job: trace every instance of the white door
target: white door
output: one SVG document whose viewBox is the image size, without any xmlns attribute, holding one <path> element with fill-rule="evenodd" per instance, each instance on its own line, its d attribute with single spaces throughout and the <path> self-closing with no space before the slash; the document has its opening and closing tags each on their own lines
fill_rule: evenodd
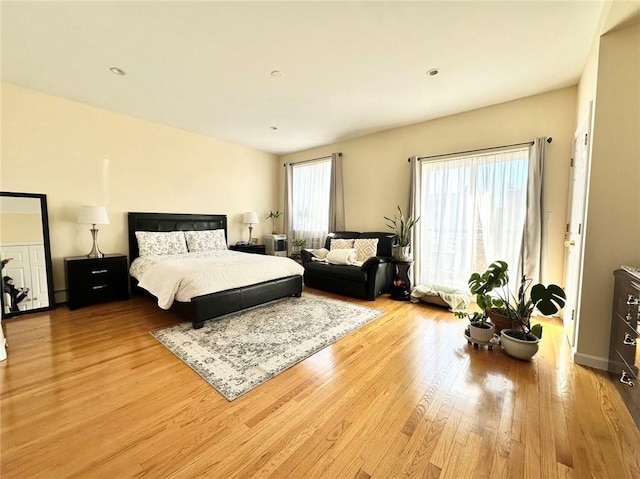
<svg viewBox="0 0 640 479">
<path fill-rule="evenodd" d="M 30 245 L 29 249 L 31 276 L 31 291 L 28 296 L 27 300 L 31 300 L 29 309 L 43 308 L 49 306 L 46 262 L 44 245 Z"/>
<path fill-rule="evenodd" d="M 572 157 L 572 163 L 569 188 L 569 198 L 567 224 L 565 236 L 565 289 L 567 296 L 567 303 L 562 314 L 566 335 L 572 347 L 574 345 L 579 313 L 578 306 L 581 293 L 584 224 L 588 175 L 590 141 L 591 103 L 586 117 L 582 119 L 574 137 Z"/>
<path fill-rule="evenodd" d="M 31 289 L 31 275 L 29 247 L 24 244 L 19 246 L 2 246 L 0 253 L 1 259 L 11 258 L 11 261 L 7 263 L 2 270 L 3 286 L 5 277 L 10 277 L 13 284 L 16 288 L 21 288 L 26 287 Z M 26 298 L 17 305 L 20 311 L 32 309 L 31 292 L 29 292 Z M 5 312 L 9 312 L 10 306 L 10 298 L 8 294 L 4 293 Z"/>
</svg>

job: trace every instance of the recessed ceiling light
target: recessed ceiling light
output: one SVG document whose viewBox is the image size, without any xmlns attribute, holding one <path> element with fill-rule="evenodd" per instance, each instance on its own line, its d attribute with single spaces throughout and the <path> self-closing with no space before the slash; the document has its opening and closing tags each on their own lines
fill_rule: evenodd
<svg viewBox="0 0 640 479">
<path fill-rule="evenodd" d="M 125 74 L 127 73 L 123 70 L 119 68 L 115 67 L 111 67 L 110 70 L 110 71 L 116 75 L 121 76 L 127 75 Z"/>
<path fill-rule="evenodd" d="M 426 73 L 427 76 L 433 76 L 438 75 L 439 71 L 437 68 L 433 68 L 429 70 Z"/>
<path fill-rule="evenodd" d="M 275 70 L 270 73 L 270 75 L 274 78 L 282 78 L 284 77 L 284 73 L 283 72 L 278 70 Z"/>
<path fill-rule="evenodd" d="M 273 130 L 277 130 L 279 128 L 275 126 L 270 126 L 269 129 Z"/>
</svg>

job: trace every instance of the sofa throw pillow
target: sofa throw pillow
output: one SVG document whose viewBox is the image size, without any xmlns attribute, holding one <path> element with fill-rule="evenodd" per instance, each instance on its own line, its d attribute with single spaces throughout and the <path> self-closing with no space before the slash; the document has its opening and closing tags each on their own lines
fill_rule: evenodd
<svg viewBox="0 0 640 479">
<path fill-rule="evenodd" d="M 325 259 L 328 263 L 338 265 L 354 265 L 356 262 L 356 254 L 355 249 L 340 248 L 338 249 L 332 249 L 327 255 Z"/>
<path fill-rule="evenodd" d="M 354 248 L 356 252 L 357 261 L 365 263 L 364 262 L 368 259 L 375 256 L 377 252 L 378 238 L 367 238 L 365 239 L 355 239 L 354 244 Z"/>
<path fill-rule="evenodd" d="M 184 234 L 184 231 L 162 232 L 136 231 L 135 233 L 138 244 L 139 254 L 141 256 L 183 254 L 188 252 Z"/>
<path fill-rule="evenodd" d="M 186 239 L 188 250 L 192 252 L 213 251 L 226 250 L 227 246 L 224 231 L 223 229 L 217 229 L 215 230 L 185 231 L 184 234 Z"/>
<path fill-rule="evenodd" d="M 335 239 L 331 239 L 330 246 L 330 250 L 343 249 L 353 249 L 354 247 L 354 239 L 337 239 L 333 238 Z"/>
</svg>

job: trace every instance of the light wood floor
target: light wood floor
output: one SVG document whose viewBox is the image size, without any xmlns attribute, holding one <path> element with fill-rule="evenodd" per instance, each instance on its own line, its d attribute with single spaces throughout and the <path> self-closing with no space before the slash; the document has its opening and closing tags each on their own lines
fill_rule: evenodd
<svg viewBox="0 0 640 479">
<path fill-rule="evenodd" d="M 152 337 L 148 331 L 177 322 L 175 315 L 158 309 L 149 299 L 138 297 L 128 301 L 95 306 L 70 312 L 64 304 L 52 312 L 3 321 L 9 345 L 9 359 L 1 365 L 1 478 L 263 478 L 370 478 L 418 477 L 441 478 L 640 478 L 640 434 L 605 373 L 572 364 L 561 327 L 547 323 L 540 351 L 532 363 L 509 359 L 501 350 L 471 349 L 463 338 L 464 322 L 441 309 L 383 299 L 356 302 L 387 311 L 383 316 L 233 402 L 229 402 Z"/>
</svg>

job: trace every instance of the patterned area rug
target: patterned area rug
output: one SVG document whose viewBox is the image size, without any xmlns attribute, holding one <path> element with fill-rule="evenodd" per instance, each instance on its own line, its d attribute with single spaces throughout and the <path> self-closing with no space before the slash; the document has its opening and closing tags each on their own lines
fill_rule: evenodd
<svg viewBox="0 0 640 479">
<path fill-rule="evenodd" d="M 287 298 L 228 315 L 216 320 L 206 322 L 203 328 L 195 330 L 188 322 L 151 332 L 159 341 L 186 363 L 229 400 L 235 399 L 381 315 L 381 311 L 341 301 L 305 293 L 299 298 Z"/>
</svg>

